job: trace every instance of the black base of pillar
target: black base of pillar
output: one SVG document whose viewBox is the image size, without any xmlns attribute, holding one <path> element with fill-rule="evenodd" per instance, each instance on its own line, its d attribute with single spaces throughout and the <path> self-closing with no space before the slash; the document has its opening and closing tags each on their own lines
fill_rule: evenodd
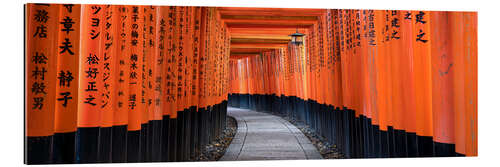
<svg viewBox="0 0 500 167">
<path fill-rule="evenodd" d="M 25 160 L 26 164 L 51 164 L 53 159 L 52 154 L 52 146 L 53 136 L 45 136 L 41 137 L 27 137 L 27 147 L 26 152 L 27 156 Z"/>
<path fill-rule="evenodd" d="M 112 162 L 117 163 L 123 163 L 127 162 L 127 125 L 123 125 L 119 126 L 113 126 L 112 129 Z"/>
<path fill-rule="evenodd" d="M 432 137 L 426 136 L 417 136 L 418 144 L 418 149 L 419 157 L 433 157 L 434 155 L 434 144 L 432 140 Z"/>
<path fill-rule="evenodd" d="M 395 129 L 394 131 L 395 149 L 395 157 L 406 157 L 408 156 L 407 151 L 407 141 L 406 132 L 403 130 L 399 130 Z"/>
<path fill-rule="evenodd" d="M 149 151 L 147 146 L 148 136 L 149 127 L 147 123 L 143 123 L 142 125 L 141 123 L 140 138 L 140 158 L 139 162 L 146 162 L 148 154 L 147 154 Z"/>
<path fill-rule="evenodd" d="M 101 127 L 99 130 L 99 144 L 98 149 L 99 147 L 98 158 L 98 162 L 101 163 L 111 163 L 112 161 L 112 152 L 111 154 L 112 146 L 112 127 Z"/>
<path fill-rule="evenodd" d="M 150 124 L 151 134 L 151 144 L 150 148 L 151 152 L 150 158 L 151 157 L 150 161 L 153 162 L 161 162 L 162 158 L 162 133 L 162 126 L 163 121 L 161 120 L 151 120 L 149 124 Z"/>
<path fill-rule="evenodd" d="M 76 159 L 77 163 L 97 163 L 98 161 L 98 149 L 99 131 L 100 127 L 91 127 L 89 128 L 78 128 L 77 131 L 77 136 Z"/>
<path fill-rule="evenodd" d="M 162 125 L 161 132 L 161 161 L 163 162 L 167 162 L 169 159 L 169 149 L 170 131 L 169 127 L 170 117 L 169 115 L 163 115 Z"/>
<path fill-rule="evenodd" d="M 438 142 L 434 142 L 434 146 L 435 154 L 436 157 L 452 157 L 457 155 L 457 153 L 455 151 L 455 145 L 453 144 L 442 143 Z"/>
<path fill-rule="evenodd" d="M 139 162 L 141 157 L 141 150 L 140 146 L 141 130 L 136 130 L 138 131 L 128 131 L 127 134 L 127 162 Z"/>
<path fill-rule="evenodd" d="M 171 162 L 176 161 L 177 159 L 178 152 L 177 151 L 177 147 L 178 143 L 177 142 L 178 130 L 177 125 L 178 123 L 177 118 L 170 118 L 169 121 L 169 128 L 168 147 L 168 161 Z"/>
<path fill-rule="evenodd" d="M 416 133 L 408 133 L 407 131 L 406 135 L 407 143 L 407 149 L 408 157 L 418 157 L 419 153 L 418 146 L 418 139 Z"/>
<path fill-rule="evenodd" d="M 381 139 L 380 130 L 379 125 L 374 125 L 372 126 L 373 138 L 373 144 L 374 148 L 373 153 L 374 158 L 380 158 L 382 154 L 382 149 L 381 144 L 382 146 Z"/>
<path fill-rule="evenodd" d="M 75 163 L 75 154 L 76 148 L 75 144 L 76 140 L 76 132 L 70 132 L 66 133 L 55 133 L 53 139 L 53 163 L 56 164 L 70 164 Z"/>
<path fill-rule="evenodd" d="M 389 157 L 394 158 L 392 157 L 396 157 L 395 145 L 395 141 L 394 136 L 395 138 L 394 128 L 392 126 L 388 126 L 387 130 L 388 134 L 388 147 Z"/>
</svg>

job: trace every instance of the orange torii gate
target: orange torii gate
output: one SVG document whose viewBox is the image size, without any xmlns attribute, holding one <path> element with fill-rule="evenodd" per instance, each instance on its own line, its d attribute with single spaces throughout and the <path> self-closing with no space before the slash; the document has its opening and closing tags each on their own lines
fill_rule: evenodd
<svg viewBox="0 0 500 167">
<path fill-rule="evenodd" d="M 477 43 L 477 13 L 471 12 L 406 11 L 390 10 L 325 10 L 307 30 L 305 42 L 299 45 L 290 45 L 284 49 L 274 48 L 270 51 L 260 51 L 253 55 L 235 54 L 230 61 L 232 67 L 230 105 L 258 110 L 264 109 L 269 105 L 273 105 L 270 111 L 289 115 L 295 119 L 304 121 L 319 133 L 338 146 L 347 157 L 419 157 L 442 156 L 477 156 L 477 127 L 469 122 L 477 122 L 477 72 Z M 243 30 L 243 25 L 238 24 L 233 27 L 240 37 L 246 33 L 256 33 L 249 30 Z M 262 88 L 262 80 L 275 80 L 277 84 L 268 83 Z M 250 48 L 260 46 L 237 42 L 238 46 L 246 45 Z M 261 63 L 270 65 L 262 68 L 255 66 Z M 261 76 L 262 71 L 276 71 Z M 224 9 L 226 13 L 236 14 L 232 10 Z M 265 21 L 258 24 L 271 24 Z M 234 25 L 238 21 L 231 20 Z M 267 99 L 265 103 L 260 99 Z M 305 52 L 300 51 L 305 47 Z"/>
<path fill-rule="evenodd" d="M 26 4 L 26 133 L 28 153 L 26 164 L 68 163 L 186 161 L 198 156 L 203 147 L 220 138 L 225 128 L 227 105 L 281 113 L 306 123 L 340 149 L 347 158 L 380 157 L 477 156 L 477 12 L 467 12 L 330 9 L 304 9 L 162 6 L 117 5 Z M 291 43 L 289 34 L 302 31 L 306 36 L 301 44 Z"/>
</svg>

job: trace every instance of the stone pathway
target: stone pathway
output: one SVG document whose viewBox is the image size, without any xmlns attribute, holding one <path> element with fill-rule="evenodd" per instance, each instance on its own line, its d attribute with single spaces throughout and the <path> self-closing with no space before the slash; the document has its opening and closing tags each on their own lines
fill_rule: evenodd
<svg viewBox="0 0 500 167">
<path fill-rule="evenodd" d="M 233 117 L 236 119 L 238 128 L 237 132 L 225 154 L 220 160 L 223 161 L 250 160 L 286 160 L 309 159 L 323 159 L 315 147 L 303 133 L 293 125 L 280 117 L 268 114 L 245 109 L 228 107 L 228 115 Z"/>
</svg>

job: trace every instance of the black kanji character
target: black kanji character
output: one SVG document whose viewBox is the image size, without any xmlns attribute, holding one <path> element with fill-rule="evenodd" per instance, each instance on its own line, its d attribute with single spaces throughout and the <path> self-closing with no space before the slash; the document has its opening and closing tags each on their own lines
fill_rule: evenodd
<svg viewBox="0 0 500 167">
<path fill-rule="evenodd" d="M 43 66 L 40 70 L 37 65 L 35 68 L 36 69 L 31 72 L 33 72 L 32 77 L 35 77 L 33 78 L 38 79 L 39 76 L 41 80 L 44 80 L 44 76 L 46 72 L 47 72 L 45 68 Z"/>
<path fill-rule="evenodd" d="M 106 82 L 104 83 L 104 87 L 107 91 L 109 88 L 110 84 Z"/>
<path fill-rule="evenodd" d="M 97 14 L 101 9 L 101 7 L 99 6 L 92 6 L 91 9 L 94 10 L 93 14 Z"/>
<path fill-rule="evenodd" d="M 139 35 L 137 31 L 133 30 L 131 32 L 131 37 L 134 38 L 138 38 Z"/>
<path fill-rule="evenodd" d="M 58 77 L 60 84 L 60 86 L 65 86 L 69 87 L 70 86 L 70 82 L 75 78 L 71 75 L 73 74 L 69 71 L 66 72 L 66 73 L 62 70 L 61 70 Z"/>
<path fill-rule="evenodd" d="M 87 74 L 86 78 L 87 76 L 87 78 L 91 78 L 95 79 L 96 78 L 98 73 L 99 73 L 97 68 L 90 68 L 86 71 L 85 71 Z"/>
<path fill-rule="evenodd" d="M 69 13 L 72 13 L 72 6 L 73 8 L 74 4 L 64 4 L 63 6 L 67 9 Z"/>
<path fill-rule="evenodd" d="M 373 38 L 375 38 L 377 36 L 375 35 L 376 31 L 374 30 L 370 30 L 368 33 L 368 37 Z"/>
<path fill-rule="evenodd" d="M 102 101 L 103 103 L 101 106 L 101 108 L 105 108 L 107 106 L 108 102 L 106 101 Z"/>
<path fill-rule="evenodd" d="M 44 97 L 34 97 L 33 99 L 34 103 L 33 101 L 33 105 L 32 109 L 37 109 L 41 110 L 43 107 L 43 105 Z"/>
<path fill-rule="evenodd" d="M 132 101 L 133 102 L 129 102 L 129 107 L 130 109 L 134 109 L 136 105 L 136 103 Z"/>
<path fill-rule="evenodd" d="M 397 10 L 392 10 L 391 13 L 392 17 L 393 16 L 397 15 Z"/>
<path fill-rule="evenodd" d="M 138 61 L 138 57 L 137 54 L 131 54 L 130 60 L 133 61 Z"/>
<path fill-rule="evenodd" d="M 88 82 L 89 86 L 88 84 L 87 90 L 86 88 L 85 91 L 97 91 L 96 87 L 95 83 L 96 85 L 96 82 Z"/>
<path fill-rule="evenodd" d="M 135 103 L 136 101 L 136 94 L 131 94 L 129 97 L 129 105 L 130 109 L 134 109 L 136 105 Z"/>
<path fill-rule="evenodd" d="M 139 27 L 139 25 L 135 23 L 133 24 L 132 25 L 132 29 L 138 29 Z"/>
<path fill-rule="evenodd" d="M 399 19 L 397 18 L 393 18 L 393 20 L 391 22 L 392 27 L 400 28 L 398 27 L 400 27 L 399 23 Z"/>
<path fill-rule="evenodd" d="M 139 18 L 137 14 L 133 14 L 135 15 L 132 15 L 132 18 L 134 22 L 137 22 L 137 18 L 138 20 Z"/>
<path fill-rule="evenodd" d="M 420 23 L 424 24 L 427 22 L 423 20 L 424 18 L 425 13 L 421 11 L 417 14 L 416 15 L 416 23 Z"/>
<path fill-rule="evenodd" d="M 45 53 L 42 53 L 36 52 L 34 56 L 32 58 L 32 62 L 35 64 L 46 64 L 48 59 L 44 54 Z"/>
<path fill-rule="evenodd" d="M 35 94 L 36 95 L 41 93 L 44 94 L 48 94 L 45 91 L 46 86 L 45 85 L 43 82 L 39 83 L 40 82 L 34 82 L 32 85 L 31 92 Z"/>
<path fill-rule="evenodd" d="M 39 38 L 46 38 L 47 36 L 47 27 L 43 25 L 39 25 L 41 26 L 37 26 L 35 34 L 32 36 L 35 37 L 38 35 Z"/>
<path fill-rule="evenodd" d="M 406 12 L 405 15 L 404 19 L 409 20 L 413 19 L 412 18 L 411 16 L 412 16 L 411 12 Z"/>
<path fill-rule="evenodd" d="M 62 106 L 66 107 L 67 105 L 68 100 L 73 98 L 71 97 L 70 96 L 71 92 L 63 92 L 59 94 L 63 96 L 63 97 L 56 99 L 59 101 L 64 101 L 62 105 Z"/>
<path fill-rule="evenodd" d="M 110 70 L 110 66 L 109 68 L 110 63 L 109 62 L 105 62 L 104 65 L 103 69 L 108 70 Z"/>
<path fill-rule="evenodd" d="M 91 30 L 90 35 L 92 36 L 89 38 L 93 39 L 97 38 L 100 34 L 100 32 L 96 32 L 95 30 Z"/>
<path fill-rule="evenodd" d="M 35 21 L 42 23 L 42 22 L 45 23 L 47 22 L 49 18 L 48 13 L 48 12 L 43 9 L 41 10 L 37 10 L 37 12 L 34 17 Z"/>
<path fill-rule="evenodd" d="M 62 44 L 64 45 L 59 47 L 59 48 L 63 49 L 60 52 L 60 54 L 62 54 L 67 51 L 70 55 L 74 55 L 73 50 L 72 52 L 70 48 L 72 48 L 71 41 L 70 42 L 69 38 L 65 38 L 65 40 Z"/>
<path fill-rule="evenodd" d="M 416 42 L 417 41 L 419 41 L 425 43 L 429 40 L 426 40 L 422 39 L 425 34 L 425 32 L 423 32 L 420 28 L 419 33 L 417 36 Z"/>
<path fill-rule="evenodd" d="M 96 103 L 91 102 L 96 98 L 91 95 L 89 95 L 89 98 L 88 96 L 84 102 L 85 103 L 89 104 L 93 106 L 97 105 L 96 104 Z"/>
<path fill-rule="evenodd" d="M 96 54 L 92 55 L 91 52 L 87 58 L 87 62 L 89 65 L 94 64 L 98 64 L 99 60 L 99 58 L 95 55 Z"/>
<path fill-rule="evenodd" d="M 129 65 L 132 65 L 129 67 L 133 70 L 137 69 L 138 68 L 136 62 L 133 62 Z"/>
<path fill-rule="evenodd" d="M 103 44 L 106 46 L 106 50 L 108 50 L 110 46 L 111 47 L 113 44 L 113 42 L 111 42 Z"/>
<path fill-rule="evenodd" d="M 106 21 L 105 29 L 107 30 L 113 25 L 111 23 L 107 22 Z"/>
<path fill-rule="evenodd" d="M 131 71 L 133 72 L 130 72 L 130 77 L 129 75 L 130 79 L 137 79 L 137 73 L 135 71 Z"/>
<path fill-rule="evenodd" d="M 99 26 L 100 20 L 99 18 L 91 18 L 92 22 L 91 26 L 95 27 Z"/>
<path fill-rule="evenodd" d="M 375 46 L 376 44 L 374 39 L 370 39 L 369 41 L 369 45 Z"/>
<path fill-rule="evenodd" d="M 398 37 L 397 34 L 398 36 L 398 31 L 394 30 L 393 31 L 391 37 L 391 39 L 400 39 L 399 35 Z"/>
<path fill-rule="evenodd" d="M 74 23 L 75 25 L 75 22 L 73 22 L 72 18 L 71 18 L 68 16 L 66 16 L 65 20 L 64 18 L 62 22 L 59 23 L 62 24 L 64 28 L 60 30 L 67 33 L 68 35 L 70 31 L 74 31 L 74 29 L 72 29 Z"/>
</svg>

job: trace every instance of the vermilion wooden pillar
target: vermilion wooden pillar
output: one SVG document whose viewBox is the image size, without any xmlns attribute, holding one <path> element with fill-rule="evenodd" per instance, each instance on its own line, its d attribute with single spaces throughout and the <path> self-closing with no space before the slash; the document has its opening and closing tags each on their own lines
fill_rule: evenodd
<svg viewBox="0 0 500 167">
<path fill-rule="evenodd" d="M 26 143 L 27 149 L 25 161 L 28 164 L 45 164 L 52 163 L 53 158 L 52 149 L 52 144 L 55 126 L 54 121 L 56 102 L 57 64 L 58 43 L 59 21 L 60 5 L 50 4 L 28 4 L 25 6 L 26 16 L 26 30 L 25 34 L 26 40 L 26 64 L 25 68 L 26 72 L 26 81 L 25 85 L 26 97 L 26 123 Z"/>
<path fill-rule="evenodd" d="M 93 163 L 98 162 L 99 127 L 101 124 L 101 108 L 103 104 L 101 95 L 104 91 L 103 82 L 103 70 L 104 56 L 100 47 L 105 47 L 99 43 L 101 43 L 104 35 L 103 28 L 103 16 L 105 12 L 105 6 L 101 5 L 83 5 L 82 8 L 81 50 L 80 63 L 80 73 L 81 73 L 79 81 L 78 114 L 78 119 L 77 123 L 78 127 L 77 136 L 77 152 L 76 154 L 78 163 Z"/>
<path fill-rule="evenodd" d="M 55 125 L 54 143 L 54 163 L 75 163 L 75 152 L 78 103 L 78 90 L 79 86 L 78 79 L 80 76 L 79 70 L 80 52 L 80 23 L 81 5 L 65 4 L 59 7 L 60 14 L 59 18 L 58 35 L 58 47 L 59 45 L 57 60 L 58 64 L 57 65 L 56 100 L 54 121 Z"/>
</svg>

